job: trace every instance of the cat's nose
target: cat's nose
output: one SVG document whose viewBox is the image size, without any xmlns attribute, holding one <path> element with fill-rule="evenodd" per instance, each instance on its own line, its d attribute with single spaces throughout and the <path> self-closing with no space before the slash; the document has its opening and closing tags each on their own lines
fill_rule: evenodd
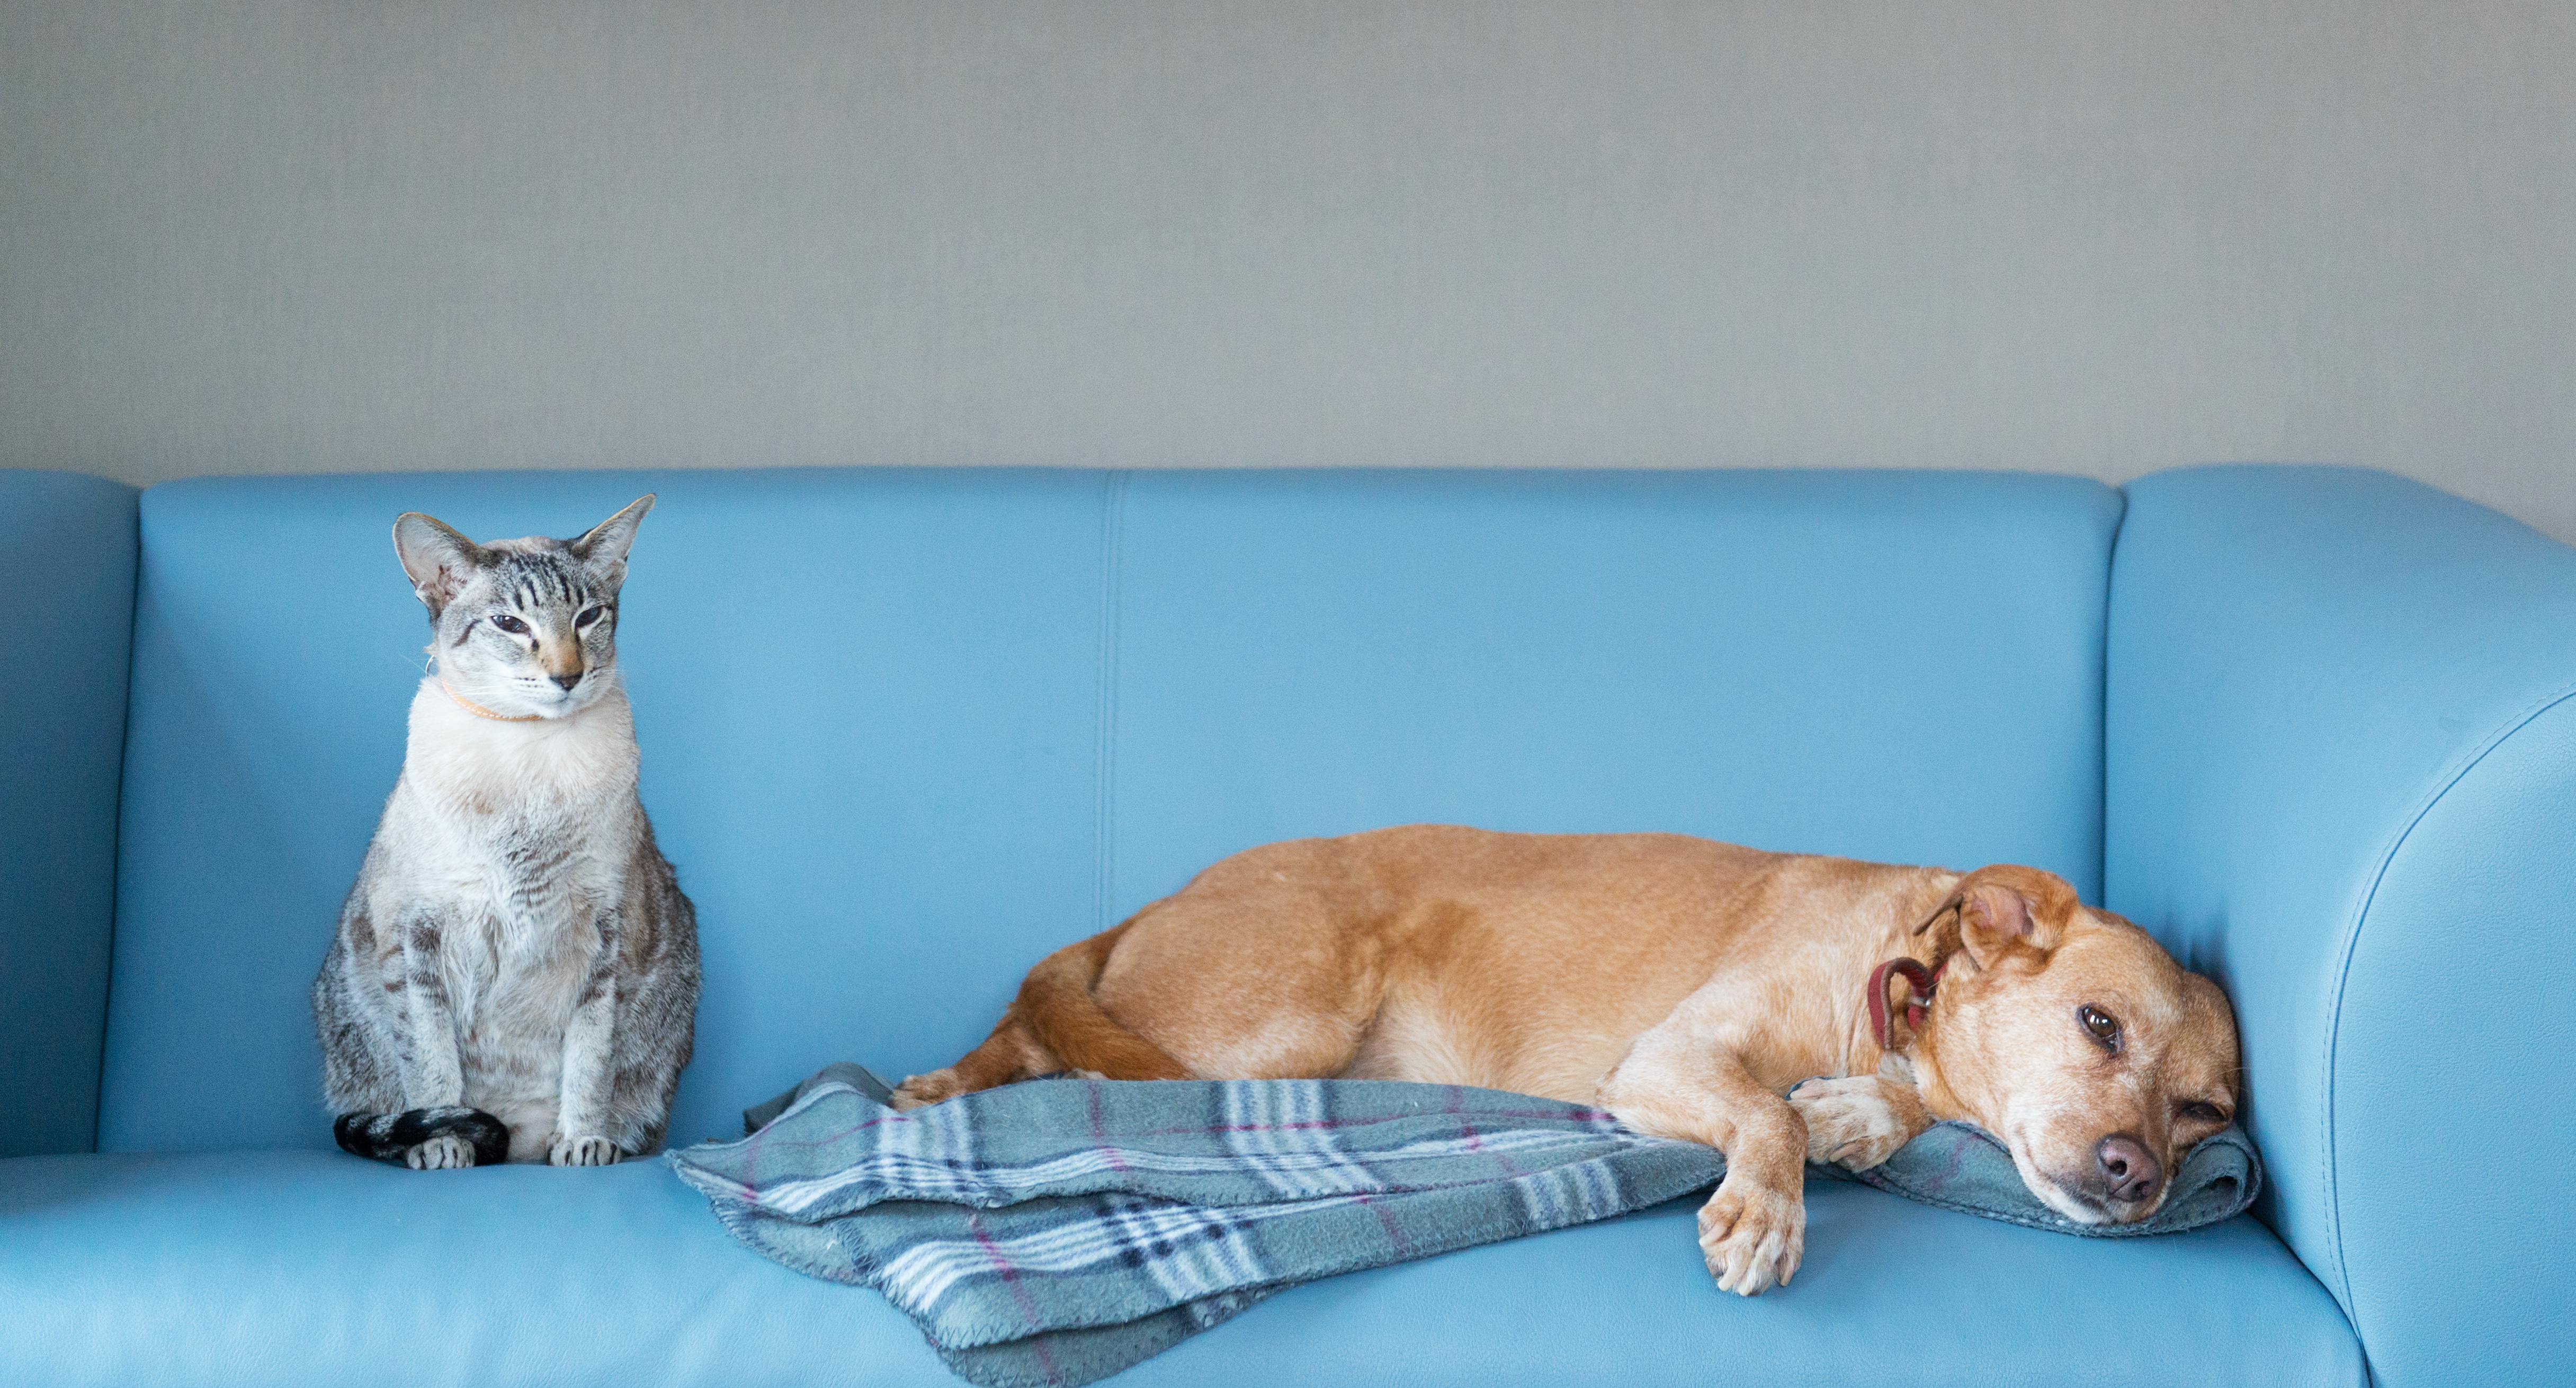
<svg viewBox="0 0 2576 1388">
<path fill-rule="evenodd" d="M 584 672 L 578 668 L 567 673 L 550 675 L 552 681 L 569 693 L 582 679 Z"/>
</svg>

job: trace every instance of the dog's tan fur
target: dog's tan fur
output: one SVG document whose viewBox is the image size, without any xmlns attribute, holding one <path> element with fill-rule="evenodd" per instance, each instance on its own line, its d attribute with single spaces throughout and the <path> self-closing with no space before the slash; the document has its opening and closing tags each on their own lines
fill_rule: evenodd
<svg viewBox="0 0 2576 1388">
<path fill-rule="evenodd" d="M 1412 826 L 1259 847 L 1224 860 L 1114 929 L 1056 952 L 1034 968 L 990 1039 L 949 1068 L 907 1079 L 895 1097 L 906 1108 L 1028 1077 L 1071 1070 L 1121 1079 L 1359 1077 L 1477 1085 L 1602 1105 L 1640 1131 L 1710 1143 L 1727 1153 L 1728 1173 L 1700 1215 L 1701 1245 L 1720 1286 L 1749 1295 L 1790 1279 L 1802 1256 L 1804 1161 L 1867 1169 L 1939 1118 L 1967 1119 L 2003 1138 L 2032 1192 L 2078 1222 L 2130 1222 L 2154 1213 L 2181 1153 L 2225 1125 L 2235 1106 L 2237 1038 L 2226 998 L 2122 917 L 2085 907 L 2062 878 L 2017 865 L 1958 872 L 1761 851 L 1675 835 L 1519 835 L 1444 826 Z M 1905 980 L 1889 980 L 1896 1050 L 1882 1052 L 1867 1014 L 1866 981 L 1879 962 L 1910 955 L 1944 971 L 1921 1029 L 1904 1023 Z M 2137 1169 L 2112 1166 L 2112 1142 L 2127 1142 Z M 2087 1028 L 2116 1022 L 2108 1041 Z"/>
</svg>

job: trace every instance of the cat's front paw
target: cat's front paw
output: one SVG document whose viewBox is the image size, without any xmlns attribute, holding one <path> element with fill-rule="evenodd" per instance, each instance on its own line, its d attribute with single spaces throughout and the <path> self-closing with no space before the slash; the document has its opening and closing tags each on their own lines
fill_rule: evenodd
<svg viewBox="0 0 2576 1388">
<path fill-rule="evenodd" d="M 616 1163 L 623 1155 L 614 1140 L 595 1136 L 580 1137 L 557 1135 L 550 1146 L 547 1159 L 551 1166 L 603 1166 Z"/>
<path fill-rule="evenodd" d="M 451 1134 L 441 1134 L 427 1139 L 407 1149 L 403 1158 L 405 1165 L 414 1170 L 433 1170 L 470 1168 L 477 1163 L 473 1144 L 464 1137 Z"/>
</svg>

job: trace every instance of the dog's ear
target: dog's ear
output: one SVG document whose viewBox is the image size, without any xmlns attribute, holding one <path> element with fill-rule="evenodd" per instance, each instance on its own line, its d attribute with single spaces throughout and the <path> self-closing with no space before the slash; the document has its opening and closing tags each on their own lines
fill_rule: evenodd
<svg viewBox="0 0 2576 1388">
<path fill-rule="evenodd" d="M 1961 878 L 1951 896 L 1914 931 L 1926 939 L 1926 953 L 1938 962 L 1964 951 L 1981 971 L 2016 952 L 2027 951 L 2043 957 L 2056 947 L 2081 904 L 2073 886 L 2054 874 L 2021 865 L 1991 865 Z"/>
</svg>

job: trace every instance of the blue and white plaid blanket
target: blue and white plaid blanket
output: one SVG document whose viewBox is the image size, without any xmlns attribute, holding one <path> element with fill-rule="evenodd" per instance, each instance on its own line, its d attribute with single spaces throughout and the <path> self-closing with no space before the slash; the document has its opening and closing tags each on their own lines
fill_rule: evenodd
<svg viewBox="0 0 2576 1388">
<path fill-rule="evenodd" d="M 1006 1086 L 901 1114 L 888 1107 L 885 1085 L 859 1066 L 837 1064 L 746 1116 L 747 1139 L 675 1151 L 671 1163 L 750 1247 L 808 1275 L 876 1288 L 913 1319 L 956 1373 L 988 1388 L 1083 1384 L 1118 1372 L 1294 1283 L 1602 1219 L 1711 1186 L 1726 1168 L 1715 1148 L 1632 1133 L 1599 1109 L 1491 1090 L 1375 1081 L 1110 1082 L 1057 1079 Z M 2260 1183 L 2252 1145 L 2233 1128 L 2187 1154 L 2164 1209 L 2137 1226 L 2081 1226 L 2065 1221 L 2027 1192 L 2002 1145 L 1968 1124 L 1941 1123 L 1860 1180 L 1931 1204 L 2061 1232 L 2120 1236 L 2180 1231 L 2242 1212 Z"/>
<path fill-rule="evenodd" d="M 883 1085 L 858 1066 L 837 1065 L 807 1081 L 749 1138 L 674 1152 L 671 1162 L 737 1236 L 761 1253 L 817 1277 L 874 1287 L 914 1319 L 955 1372 L 980 1385 L 1081 1385 L 1128 1367 L 1294 1283 L 1605 1218 L 1708 1187 L 1724 1173 L 1723 1157 L 1711 1147 L 1633 1134 L 1599 1109 L 1480 1089 L 1366 1081 L 1162 1082 L 1041 1081 L 1003 1087 L 902 1114 L 883 1105 Z"/>
</svg>

